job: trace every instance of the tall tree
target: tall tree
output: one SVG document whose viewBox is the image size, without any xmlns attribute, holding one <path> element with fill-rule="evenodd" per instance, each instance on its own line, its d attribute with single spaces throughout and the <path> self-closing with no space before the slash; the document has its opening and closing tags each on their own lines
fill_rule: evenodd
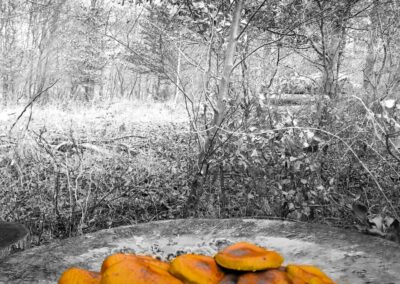
<svg viewBox="0 0 400 284">
<path fill-rule="evenodd" d="M 21 70 L 22 64 L 21 55 L 23 51 L 22 47 L 18 41 L 18 27 L 20 23 L 17 16 L 20 11 L 21 3 L 18 1 L 5 1 L 0 4 L 0 83 L 1 81 L 0 91 L 2 102 L 5 105 L 15 95 L 16 87 L 15 85 L 17 73 Z"/>
<path fill-rule="evenodd" d="M 385 97 L 394 95 L 399 91 L 400 81 L 400 58 L 399 53 L 400 35 L 399 37 L 400 27 L 399 23 L 400 15 L 400 5 L 395 1 L 382 1 L 372 0 L 371 6 L 367 20 L 367 34 L 360 35 L 366 39 L 367 47 L 365 61 L 365 65 L 363 71 L 363 87 L 367 94 L 367 104 L 376 104 Z"/>
<path fill-rule="evenodd" d="M 339 1 L 317 0 L 305 0 L 296 8 L 300 16 L 301 24 L 298 28 L 298 32 L 295 38 L 302 44 L 296 47 L 303 48 L 307 45 L 315 52 L 316 58 L 314 62 L 315 66 L 319 69 L 322 75 L 321 88 L 323 93 L 331 98 L 335 98 L 338 94 L 339 80 L 339 76 L 343 53 L 345 47 L 346 41 L 348 23 L 354 15 L 352 13 L 354 8 L 360 0 L 343 0 Z"/>
<path fill-rule="evenodd" d="M 71 27 L 67 32 L 69 39 L 65 44 L 68 46 L 68 50 L 71 54 L 68 58 L 68 66 L 73 92 L 77 92 L 80 87 L 83 91 L 82 94 L 84 99 L 88 101 L 94 98 L 96 86 L 99 90 L 96 92 L 100 93 L 102 82 L 102 75 L 103 70 L 107 64 L 107 56 L 106 54 L 107 40 L 104 36 L 104 30 L 107 29 L 108 21 L 108 12 L 104 9 L 103 2 L 98 0 L 91 0 L 89 6 L 83 5 L 75 6 L 73 11 L 76 15 L 73 22 L 70 23 Z"/>
<path fill-rule="evenodd" d="M 212 122 L 202 145 L 201 145 L 199 157 L 200 171 L 193 182 L 191 194 L 188 201 L 188 209 L 192 206 L 196 206 L 201 195 L 201 190 L 199 193 L 199 188 L 201 188 L 201 176 L 206 174 L 207 167 L 211 156 L 218 142 L 218 137 L 219 129 L 222 125 L 226 117 L 226 104 L 228 100 L 229 90 L 229 85 L 231 78 L 237 43 L 239 34 L 241 18 L 243 10 L 243 0 L 236 0 L 232 15 L 232 20 L 230 24 L 229 33 L 226 42 L 226 48 L 224 51 L 223 69 L 221 74 L 221 78 L 218 85 L 218 89 L 214 97 L 213 117 Z"/>
</svg>

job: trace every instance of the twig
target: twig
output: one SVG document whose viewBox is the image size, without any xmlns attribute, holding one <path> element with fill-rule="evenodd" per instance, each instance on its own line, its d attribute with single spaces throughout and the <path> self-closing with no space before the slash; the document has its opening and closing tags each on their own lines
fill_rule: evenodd
<svg viewBox="0 0 400 284">
<path fill-rule="evenodd" d="M 259 11 L 265 4 L 267 0 L 264 0 L 259 6 L 256 10 L 250 17 L 245 26 L 238 36 L 237 36 L 236 40 L 238 40 L 242 35 L 248 27 L 250 23 L 253 19 L 255 16 Z"/>
<path fill-rule="evenodd" d="M 385 139 L 385 143 L 387 151 L 396 161 L 400 163 L 400 158 L 391 151 L 390 143 L 389 138 L 389 134 L 384 133 Z"/>
<path fill-rule="evenodd" d="M 44 93 L 54 86 L 59 80 L 58 78 L 57 80 L 45 89 L 41 91 L 27 104 L 18 117 L 11 127 L 9 131 L 10 133 L 14 127 L 19 120 L 29 107 Z"/>
</svg>

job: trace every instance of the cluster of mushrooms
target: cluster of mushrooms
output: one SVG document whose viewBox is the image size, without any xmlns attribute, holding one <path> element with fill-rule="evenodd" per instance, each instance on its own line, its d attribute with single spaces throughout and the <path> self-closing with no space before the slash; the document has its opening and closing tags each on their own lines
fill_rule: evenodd
<svg viewBox="0 0 400 284">
<path fill-rule="evenodd" d="M 169 263 L 157 259 L 150 256 L 117 253 L 109 256 L 102 263 L 101 272 L 95 272 L 77 268 L 69 268 L 61 275 L 58 284 L 127 284 L 131 283 L 142 284 L 158 283 L 163 284 L 263 284 L 335 284 L 329 277 L 315 266 L 290 264 L 282 267 L 283 258 L 279 253 L 245 242 L 238 242 L 218 252 L 214 257 L 194 254 L 186 254 L 178 256 Z"/>
</svg>

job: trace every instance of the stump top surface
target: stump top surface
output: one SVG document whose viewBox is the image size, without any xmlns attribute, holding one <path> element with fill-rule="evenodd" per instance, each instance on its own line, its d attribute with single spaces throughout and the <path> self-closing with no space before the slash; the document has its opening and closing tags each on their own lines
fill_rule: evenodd
<svg viewBox="0 0 400 284">
<path fill-rule="evenodd" d="M 22 239 L 28 234 L 28 230 L 21 224 L 15 223 L 11 223 L 0 221 L 0 249 L 3 248 L 7 247 L 12 244 Z"/>
<path fill-rule="evenodd" d="M 379 284 L 400 283 L 400 246 L 393 242 L 353 232 L 325 226 L 274 220 L 234 219 L 187 219 L 154 222 L 105 230 L 57 242 L 44 246 L 31 249 L 12 255 L 0 262 L 0 283 L 55 283 L 62 272 L 72 266 L 76 266 L 92 270 L 99 271 L 103 259 L 108 255 L 118 252 L 129 252 L 157 256 L 165 260 L 175 257 L 177 252 L 188 252 L 209 255 L 213 255 L 222 248 L 232 243 L 240 241 L 249 241 L 281 253 L 285 259 L 285 263 L 313 264 L 318 266 L 338 283 L 348 283 L 355 284 L 362 283 Z"/>
</svg>

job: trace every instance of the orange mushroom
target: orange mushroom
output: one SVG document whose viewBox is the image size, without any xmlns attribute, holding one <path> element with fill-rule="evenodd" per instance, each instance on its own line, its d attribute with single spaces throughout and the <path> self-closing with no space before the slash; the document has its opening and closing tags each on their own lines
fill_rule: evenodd
<svg viewBox="0 0 400 284">
<path fill-rule="evenodd" d="M 334 281 L 332 280 L 324 273 L 318 268 L 314 266 L 308 265 L 301 265 L 289 264 L 291 265 L 287 265 L 286 270 L 288 275 L 293 279 L 298 279 L 303 281 L 304 283 L 309 284 L 334 284 Z"/>
<path fill-rule="evenodd" d="M 226 274 L 218 284 L 237 284 L 237 283 L 239 276 L 235 274 Z"/>
<path fill-rule="evenodd" d="M 197 284 L 201 284 L 205 283 L 209 284 L 218 283 L 221 281 L 224 276 L 224 274 L 215 261 L 212 257 L 200 255 L 192 254 L 187 254 L 176 257 L 171 263 L 171 266 L 169 272 L 186 283 Z"/>
<path fill-rule="evenodd" d="M 97 272 L 90 271 L 83 269 L 75 267 L 72 267 L 63 272 L 58 282 L 58 284 L 99 284 L 101 279 L 101 274 Z"/>
<path fill-rule="evenodd" d="M 135 256 L 131 254 L 117 253 L 116 253 L 105 258 L 102 264 L 101 269 L 101 273 L 103 273 L 110 267 L 115 264 L 123 261 L 127 261 L 135 259 L 134 257 Z"/>
<path fill-rule="evenodd" d="M 167 271 L 149 263 L 146 263 L 138 258 L 133 258 L 126 261 L 121 261 L 114 264 L 107 268 L 102 275 L 100 284 L 126 284 L 130 283 L 141 284 L 150 284 L 154 283 L 165 284 L 183 284 L 183 282 L 176 278 Z"/>
<path fill-rule="evenodd" d="M 258 272 L 249 272 L 244 274 L 240 276 L 238 281 L 237 284 L 256 284 L 260 283 L 277 284 L 293 284 L 286 273 L 286 272 L 274 269 L 270 270 L 269 270 Z"/>
<path fill-rule="evenodd" d="M 142 261 L 146 263 L 150 264 L 159 268 L 163 270 L 168 271 L 170 267 L 170 264 L 166 262 L 162 261 L 151 256 L 143 255 L 137 255 L 136 257 L 140 259 Z"/>
<path fill-rule="evenodd" d="M 124 261 L 129 261 L 140 260 L 146 263 L 151 264 L 160 268 L 166 271 L 168 271 L 170 265 L 167 263 L 157 259 L 150 256 L 142 255 L 127 254 L 121 253 L 117 253 L 109 256 L 103 261 L 101 269 L 101 273 L 104 273 L 108 268 L 117 263 Z"/>
<path fill-rule="evenodd" d="M 73 267 L 65 271 L 59 279 L 59 284 L 127 284 L 131 283 L 140 284 L 148 284 L 152 283 L 167 284 L 254 284 L 262 283 L 269 284 L 335 284 L 330 278 L 317 267 L 309 265 L 300 265 L 292 264 L 282 268 L 283 257 L 278 253 L 247 242 L 241 242 L 232 245 L 217 253 L 214 257 L 192 254 L 181 255 L 175 258 L 171 263 L 167 263 L 150 256 L 118 253 L 109 256 L 103 261 L 100 273 Z M 223 268 L 240 271 L 225 274 Z"/>
<path fill-rule="evenodd" d="M 274 251 L 267 250 L 250 243 L 244 242 L 239 242 L 228 247 L 217 253 L 214 258 L 219 265 L 225 268 L 234 270 L 245 271 L 256 271 L 268 269 L 273 268 L 278 268 L 283 262 L 283 258 L 281 255 Z"/>
</svg>

